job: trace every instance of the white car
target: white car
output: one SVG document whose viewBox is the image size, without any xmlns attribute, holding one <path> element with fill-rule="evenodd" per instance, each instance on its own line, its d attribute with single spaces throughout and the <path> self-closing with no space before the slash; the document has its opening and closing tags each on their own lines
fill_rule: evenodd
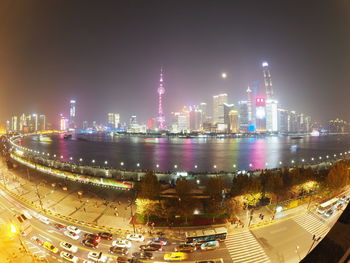
<svg viewBox="0 0 350 263">
<path fill-rule="evenodd" d="M 75 240 L 79 239 L 79 235 L 73 232 L 69 231 L 65 231 L 64 234 L 65 235 L 69 237 L 74 240 Z"/>
<path fill-rule="evenodd" d="M 51 223 L 50 222 L 48 218 L 44 216 L 40 215 L 38 216 L 38 220 L 39 220 L 44 223 L 47 224 Z"/>
<path fill-rule="evenodd" d="M 68 226 L 67 228 L 68 230 L 77 234 L 80 234 L 81 232 L 81 230 L 74 226 Z"/>
<path fill-rule="evenodd" d="M 133 241 L 136 241 L 143 242 L 145 238 L 144 237 L 143 235 L 137 234 L 131 234 L 127 235 L 126 239 Z"/>
<path fill-rule="evenodd" d="M 129 240 L 117 240 L 112 242 L 112 246 L 123 247 L 129 248 L 133 245 L 132 244 Z"/>
<path fill-rule="evenodd" d="M 107 256 L 102 254 L 102 252 L 94 252 L 92 251 L 88 253 L 88 258 L 91 259 L 96 262 L 103 262 L 103 263 L 107 261 Z"/>
<path fill-rule="evenodd" d="M 78 257 L 74 256 L 71 254 L 67 252 L 63 251 L 60 254 L 61 257 L 70 262 L 77 263 L 79 261 Z"/>
<path fill-rule="evenodd" d="M 76 253 L 78 251 L 78 247 L 71 244 L 67 242 L 62 241 L 61 243 L 60 241 L 60 246 L 64 249 L 73 253 Z"/>
</svg>

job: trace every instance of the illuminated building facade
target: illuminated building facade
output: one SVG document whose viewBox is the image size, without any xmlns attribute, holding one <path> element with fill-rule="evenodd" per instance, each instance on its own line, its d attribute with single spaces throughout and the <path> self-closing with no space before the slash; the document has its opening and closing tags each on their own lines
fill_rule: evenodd
<svg viewBox="0 0 350 263">
<path fill-rule="evenodd" d="M 238 133 L 239 131 L 239 115 L 237 110 L 231 110 L 228 115 L 229 119 L 228 126 L 228 132 L 231 133 Z"/>
<path fill-rule="evenodd" d="M 242 131 L 247 132 L 250 124 L 249 123 L 249 113 L 248 102 L 246 101 L 239 101 L 238 104 L 239 123 L 239 129 Z"/>
<path fill-rule="evenodd" d="M 69 120 L 61 114 L 60 119 L 60 130 L 63 131 L 67 131 L 69 128 Z"/>
<path fill-rule="evenodd" d="M 163 72 L 161 68 L 160 79 L 160 83 L 157 91 L 158 95 L 158 118 L 157 116 L 158 124 L 158 129 L 161 130 L 165 130 L 166 128 L 165 123 L 165 119 L 163 109 L 163 96 L 165 92 L 165 89 L 163 83 Z"/>
<path fill-rule="evenodd" d="M 262 132 L 266 131 L 266 103 L 265 98 L 259 97 L 261 98 L 256 98 L 256 104 L 255 102 L 256 108 L 256 130 L 260 132 Z"/>
<path fill-rule="evenodd" d="M 70 100 L 70 104 L 69 119 L 69 129 L 71 130 L 75 130 L 77 128 L 76 125 L 76 101 L 74 100 Z"/>
<path fill-rule="evenodd" d="M 108 127 L 111 129 L 118 129 L 120 125 L 120 115 L 117 113 L 108 113 Z"/>
<path fill-rule="evenodd" d="M 227 104 L 228 99 L 227 94 L 223 93 L 224 94 L 221 94 L 213 96 L 213 123 L 216 124 L 224 124 L 224 104 Z"/>
<path fill-rule="evenodd" d="M 277 112 L 278 118 L 278 131 L 283 133 L 287 133 L 288 132 L 289 112 L 287 110 L 279 108 Z"/>
<path fill-rule="evenodd" d="M 278 130 L 278 103 L 276 100 L 270 99 L 266 101 L 266 130 L 270 132 L 277 132 Z"/>
</svg>

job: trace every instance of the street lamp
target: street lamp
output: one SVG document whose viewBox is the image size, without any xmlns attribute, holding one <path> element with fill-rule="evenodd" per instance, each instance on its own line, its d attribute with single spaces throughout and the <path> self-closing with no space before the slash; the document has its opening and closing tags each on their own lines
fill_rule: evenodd
<svg viewBox="0 0 350 263">
<path fill-rule="evenodd" d="M 78 160 L 81 162 L 84 160 L 81 158 Z"/>
<path fill-rule="evenodd" d="M 197 169 L 197 167 L 199 166 L 195 165 L 194 168 Z"/>
<path fill-rule="evenodd" d="M 250 162 L 249 167 L 252 167 L 252 164 Z"/>
<path fill-rule="evenodd" d="M 233 168 L 236 168 L 236 164 L 233 164 Z"/>
<path fill-rule="evenodd" d="M 282 165 L 282 161 L 279 161 L 279 164 Z"/>
<path fill-rule="evenodd" d="M 63 156 L 61 154 L 60 158 L 63 159 Z"/>
<path fill-rule="evenodd" d="M 124 162 L 121 162 L 120 165 L 123 166 L 124 164 Z"/>
<path fill-rule="evenodd" d="M 141 165 L 138 163 L 135 165 L 138 167 Z"/>
<path fill-rule="evenodd" d="M 213 168 L 216 169 L 218 167 L 215 165 L 213 165 Z"/>
<path fill-rule="evenodd" d="M 176 170 L 178 166 L 175 164 L 174 167 Z"/>
<path fill-rule="evenodd" d="M 92 161 L 93 165 L 95 162 L 94 158 Z"/>
<path fill-rule="evenodd" d="M 108 161 L 103 162 L 105 163 L 106 166 L 108 163 Z"/>
<path fill-rule="evenodd" d="M 159 164 L 156 164 L 156 168 L 159 168 Z"/>
</svg>

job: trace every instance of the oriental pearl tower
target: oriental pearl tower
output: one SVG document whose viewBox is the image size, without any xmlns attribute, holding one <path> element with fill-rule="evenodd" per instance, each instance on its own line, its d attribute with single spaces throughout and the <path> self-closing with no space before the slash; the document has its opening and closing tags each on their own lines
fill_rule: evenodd
<svg viewBox="0 0 350 263">
<path fill-rule="evenodd" d="M 159 100 L 158 101 L 158 115 L 157 119 L 158 123 L 158 129 L 161 130 L 165 130 L 166 128 L 165 123 L 165 119 L 163 111 L 163 105 L 162 103 L 163 95 L 165 92 L 165 90 L 163 84 L 163 71 L 161 67 L 160 78 L 160 82 L 159 87 L 157 91 Z"/>
</svg>

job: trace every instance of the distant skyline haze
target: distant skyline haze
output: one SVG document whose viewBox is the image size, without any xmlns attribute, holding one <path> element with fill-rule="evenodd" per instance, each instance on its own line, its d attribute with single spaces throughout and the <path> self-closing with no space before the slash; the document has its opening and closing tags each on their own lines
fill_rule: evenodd
<svg viewBox="0 0 350 263">
<path fill-rule="evenodd" d="M 183 106 L 206 102 L 211 108 L 212 96 L 224 92 L 228 94 L 229 102 L 235 104 L 246 97 L 245 92 L 250 81 L 262 80 L 261 62 L 268 61 L 270 65 L 275 96 L 283 108 L 305 113 L 322 122 L 337 117 L 350 120 L 348 105 L 350 74 L 350 3 L 344 0 L 324 1 L 167 1 L 108 1 L 98 2 L 76 1 L 72 2 L 58 1 L 5 1 L 0 4 L 0 65 L 1 105 L 0 120 L 5 121 L 24 112 L 46 114 L 51 122 L 58 121 L 60 112 L 68 116 L 70 98 L 77 100 L 77 116 L 80 127 L 83 120 L 105 122 L 109 111 L 120 113 L 122 122 L 127 122 L 131 115 L 136 115 L 141 122 L 157 115 L 158 92 L 160 67 L 164 68 L 164 109 L 166 118 L 173 111 L 179 111 Z"/>
</svg>

